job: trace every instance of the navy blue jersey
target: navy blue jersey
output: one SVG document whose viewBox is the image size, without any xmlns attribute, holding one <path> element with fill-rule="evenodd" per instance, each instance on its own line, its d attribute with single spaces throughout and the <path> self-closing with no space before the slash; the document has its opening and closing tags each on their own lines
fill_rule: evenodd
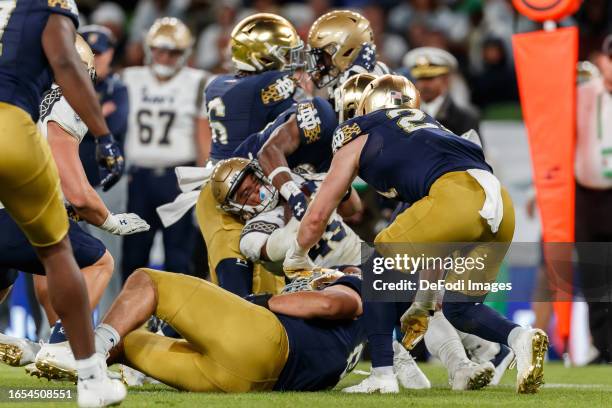
<svg viewBox="0 0 612 408">
<path fill-rule="evenodd" d="M 259 151 L 277 128 L 286 122 L 295 113 L 300 139 L 300 144 L 296 150 L 286 158 L 290 168 L 303 164 L 311 164 L 317 172 L 326 172 L 329 168 L 332 156 L 332 145 L 333 133 L 338 124 L 336 115 L 330 103 L 323 98 L 315 97 L 314 99 L 298 102 L 282 113 L 273 122 L 257 133 L 250 135 L 245 141 L 240 144 L 233 154 L 235 156 L 249 158 L 249 156 L 256 157 Z"/>
<path fill-rule="evenodd" d="M 44 92 L 51 87 L 53 75 L 42 46 L 41 37 L 50 14 L 55 13 L 64 15 L 71 19 L 76 27 L 78 23 L 78 11 L 74 0 L 17 0 L 16 2 L 2 1 L 0 5 L 0 101 L 19 107 L 29 113 L 34 122 L 38 120 L 40 103 Z"/>
<path fill-rule="evenodd" d="M 414 203 L 427 195 L 433 182 L 448 172 L 472 169 L 480 169 L 491 171 L 491 167 L 487 164 L 481 147 L 450 132 L 431 117 L 418 109 L 384 109 L 346 121 L 337 128 L 334 135 L 333 148 L 334 152 L 359 136 L 367 134 L 368 138 L 360 154 L 358 175 L 381 194 L 389 198 L 394 198 L 404 202 Z"/>
<path fill-rule="evenodd" d="M 303 391 L 314 391 L 328 389 L 334 387 L 344 375 L 351 371 L 357 365 L 366 337 L 366 332 L 362 317 L 357 319 L 344 321 L 316 319 L 306 320 L 279 314 L 277 316 L 285 328 L 289 342 L 289 354 L 285 365 L 275 385 L 273 390 L 284 391 L 298 390 Z M 344 276 L 336 281 L 334 285 L 343 284 L 349 286 L 360 293 L 361 289 L 361 280 L 354 276 Z"/>
<path fill-rule="evenodd" d="M 223 75 L 216 78 L 207 86 L 205 91 L 206 103 L 213 139 L 211 151 L 211 158 L 219 160 L 232 157 L 234 150 L 250 135 L 261 130 L 269 123 L 275 120 L 277 116 L 290 107 L 294 102 L 293 96 L 296 90 L 296 83 L 287 72 L 269 71 L 258 74 L 245 76 Z"/>
</svg>

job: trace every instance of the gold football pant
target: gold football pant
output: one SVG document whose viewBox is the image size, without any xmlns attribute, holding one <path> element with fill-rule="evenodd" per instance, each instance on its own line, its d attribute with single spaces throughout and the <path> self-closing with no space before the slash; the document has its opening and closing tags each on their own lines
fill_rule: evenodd
<svg viewBox="0 0 612 408">
<path fill-rule="evenodd" d="M 166 384 L 182 390 L 198 392 L 246 392 L 272 389 L 285 365 L 288 354 L 288 339 L 284 327 L 274 314 L 265 308 L 257 306 L 206 281 L 186 275 L 157 271 L 150 269 L 142 269 L 154 281 L 157 297 L 156 316 L 169 323 L 185 339 L 174 339 L 154 334 L 142 329 L 129 333 L 124 339 L 124 352 L 130 366 Z"/>
<path fill-rule="evenodd" d="M 425 251 L 427 256 L 443 258 L 452 254 L 442 252 L 449 247 L 441 244 L 446 243 L 471 243 L 475 244 L 466 247 L 460 255 L 465 258 L 484 258 L 486 267 L 482 270 L 473 269 L 460 273 L 451 270 L 446 277 L 446 282 L 452 283 L 462 280 L 466 289 L 459 292 L 473 296 L 480 296 L 487 293 L 482 291 L 469 291 L 468 281 L 483 283 L 495 282 L 499 269 L 513 237 L 515 224 L 513 203 L 507 191 L 502 186 L 503 217 L 498 231 L 494 234 L 487 223 L 479 214 L 485 200 L 485 193 L 479 183 L 465 171 L 447 173 L 434 182 L 427 196 L 416 202 L 398 216 L 393 223 L 379 233 L 375 240 L 377 250 L 386 256 L 393 256 L 397 253 L 406 250 L 410 251 L 411 245 L 421 248 L 410 256 L 418 256 Z M 386 242 L 399 244 L 386 246 Z M 429 243 L 434 244 L 430 246 L 424 245 Z"/>
<path fill-rule="evenodd" d="M 64 238 L 68 230 L 68 218 L 63 202 L 58 172 L 47 142 L 40 134 L 30 116 L 24 110 L 9 104 L 0 102 L 0 200 L 10 215 L 20 227 L 32 245 L 42 247 L 56 244 Z"/>
<path fill-rule="evenodd" d="M 216 268 L 220 261 L 228 258 L 247 259 L 240 251 L 240 237 L 244 224 L 238 218 L 219 209 L 209 184 L 206 184 L 200 194 L 196 207 L 196 214 L 200 230 L 205 240 L 208 252 L 208 261 L 212 282 L 218 284 Z M 253 270 L 253 293 L 262 293 L 267 292 L 277 294 L 284 287 L 284 278 L 276 276 L 267 270 L 260 264 L 255 264 Z"/>
</svg>

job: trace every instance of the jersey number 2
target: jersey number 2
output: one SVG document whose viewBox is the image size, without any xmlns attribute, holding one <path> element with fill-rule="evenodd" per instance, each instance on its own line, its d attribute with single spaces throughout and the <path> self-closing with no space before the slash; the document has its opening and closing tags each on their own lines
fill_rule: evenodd
<svg viewBox="0 0 612 408">
<path fill-rule="evenodd" d="M 2 40 L 5 29 L 10 19 L 12 13 L 16 6 L 16 0 L 0 0 L 0 58 L 3 53 L 3 45 Z"/>
<path fill-rule="evenodd" d="M 153 137 L 153 126 L 151 123 L 151 118 L 153 114 L 149 109 L 143 109 L 137 112 L 137 118 L 139 139 L 142 144 L 151 144 Z M 170 143 L 169 134 L 176 115 L 174 111 L 159 111 L 158 115 L 161 120 L 165 120 L 165 124 L 162 137 L 159 140 L 159 145 L 169 145 Z"/>
</svg>

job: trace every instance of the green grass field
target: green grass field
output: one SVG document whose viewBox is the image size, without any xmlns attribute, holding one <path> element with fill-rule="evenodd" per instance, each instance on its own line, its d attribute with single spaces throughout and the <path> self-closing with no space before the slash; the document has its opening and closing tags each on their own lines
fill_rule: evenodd
<svg viewBox="0 0 612 408">
<path fill-rule="evenodd" d="M 445 370 L 438 365 L 422 364 L 422 368 L 434 386 L 431 390 L 405 391 L 398 395 L 347 395 L 337 391 L 310 393 L 262 393 L 229 395 L 225 394 L 202 394 L 179 392 L 167 387 L 158 385 L 150 385 L 130 389 L 128 398 L 121 406 L 132 407 L 218 407 L 222 408 L 245 407 L 303 407 L 307 408 L 330 407 L 412 407 L 521 407 L 530 406 L 542 408 L 551 407 L 557 408 L 564 407 L 612 407 L 612 367 L 601 366 L 565 369 L 561 364 L 549 363 L 545 368 L 546 384 L 537 395 L 517 395 L 514 391 L 513 382 L 516 371 L 506 372 L 502 385 L 478 391 L 464 392 L 453 392 L 448 389 Z M 39 407 L 67 406 L 67 403 L 51 402 L 8 402 L 8 390 L 18 388 L 57 388 L 70 387 L 64 383 L 49 382 L 26 376 L 23 368 L 11 368 L 0 364 L 0 406 L 13 407 L 22 406 Z M 364 376 L 351 374 L 338 385 L 337 390 L 360 381 Z M 368 366 L 364 364 L 357 368 L 367 370 Z"/>
</svg>

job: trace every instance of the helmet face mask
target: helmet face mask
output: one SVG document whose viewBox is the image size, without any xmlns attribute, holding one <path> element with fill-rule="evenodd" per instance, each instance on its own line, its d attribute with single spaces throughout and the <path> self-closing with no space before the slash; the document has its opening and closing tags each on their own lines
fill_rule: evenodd
<svg viewBox="0 0 612 408">
<path fill-rule="evenodd" d="M 213 171 L 211 178 L 213 193 L 221 209 L 229 213 L 237 215 L 245 221 L 263 212 L 273 209 L 277 206 L 279 199 L 279 192 L 270 184 L 256 161 L 251 161 L 240 158 L 232 158 L 218 163 Z M 241 198 L 237 196 L 242 185 L 249 176 L 253 176 L 258 190 L 259 203 L 252 205 L 248 204 L 248 196 L 251 196 L 250 190 L 247 198 Z"/>
<path fill-rule="evenodd" d="M 339 47 L 335 44 L 330 44 L 324 48 L 317 48 L 308 50 L 306 54 L 306 64 L 307 70 L 316 86 L 320 88 L 333 85 L 337 80 L 341 73 L 339 69 L 333 63 L 333 56 L 337 51 Z"/>
<path fill-rule="evenodd" d="M 192 36 L 188 28 L 179 20 L 175 18 L 165 17 L 155 21 L 147 34 L 145 44 L 145 56 L 146 64 L 150 66 L 154 73 L 161 78 L 168 78 L 173 76 L 185 65 L 192 52 L 193 40 Z M 174 63 L 169 64 L 157 62 L 155 55 L 160 49 L 170 54 L 169 59 L 174 60 Z"/>
</svg>

